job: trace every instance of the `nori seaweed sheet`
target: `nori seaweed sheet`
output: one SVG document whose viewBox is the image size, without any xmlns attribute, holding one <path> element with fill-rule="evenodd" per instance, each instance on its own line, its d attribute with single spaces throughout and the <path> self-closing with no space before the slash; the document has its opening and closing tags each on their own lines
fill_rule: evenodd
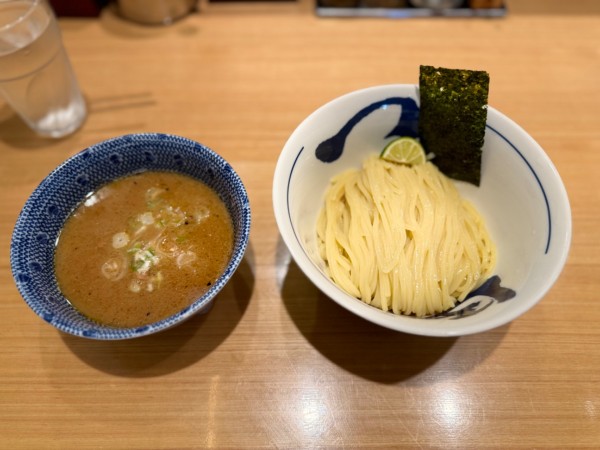
<svg viewBox="0 0 600 450">
<path fill-rule="evenodd" d="M 455 69 L 437 68 L 430 66 L 420 66 L 419 84 L 420 88 L 420 102 L 419 133 L 422 144 L 426 151 L 436 155 L 432 161 L 447 176 L 479 186 L 480 180 L 482 147 L 484 142 L 489 84 L 489 76 L 487 72 Z"/>
</svg>

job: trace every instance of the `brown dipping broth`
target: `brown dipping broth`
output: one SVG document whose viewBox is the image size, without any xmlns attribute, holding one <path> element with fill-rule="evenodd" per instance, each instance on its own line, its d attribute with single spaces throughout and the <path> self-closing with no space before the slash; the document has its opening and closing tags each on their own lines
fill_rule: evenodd
<svg viewBox="0 0 600 450">
<path fill-rule="evenodd" d="M 90 195 L 68 218 L 59 237 L 55 251 L 55 270 L 59 288 L 71 304 L 83 314 L 101 324 L 120 327 L 133 327 L 145 325 L 166 318 L 188 306 L 205 293 L 223 272 L 231 256 L 233 247 L 233 225 L 226 207 L 215 192 L 203 183 L 190 177 L 170 172 L 144 172 L 113 181 Z"/>
</svg>

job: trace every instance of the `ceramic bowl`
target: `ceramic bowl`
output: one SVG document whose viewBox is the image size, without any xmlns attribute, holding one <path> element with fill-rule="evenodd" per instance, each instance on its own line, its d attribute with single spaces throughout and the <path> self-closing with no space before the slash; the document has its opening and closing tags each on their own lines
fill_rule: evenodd
<svg viewBox="0 0 600 450">
<path fill-rule="evenodd" d="M 50 173 L 33 192 L 19 215 L 12 238 L 10 260 L 14 278 L 21 295 L 35 313 L 61 331 L 78 336 L 102 340 L 128 339 L 151 334 L 173 326 L 198 313 L 207 311 L 217 294 L 229 280 L 241 261 L 246 249 L 249 236 L 251 215 L 248 197 L 242 181 L 230 165 L 220 156 L 205 146 L 185 138 L 171 135 L 147 133 L 121 136 L 91 146 L 71 157 Z M 118 328 L 100 325 L 92 321 L 75 310 L 61 293 L 55 278 L 53 260 L 55 243 L 65 221 L 86 195 L 112 180 L 143 170 L 162 170 L 178 172 L 201 180 L 217 192 L 228 208 L 234 225 L 234 247 L 232 256 L 224 272 L 213 286 L 201 297 L 195 300 L 190 306 L 163 320 L 136 328 Z"/>
<path fill-rule="evenodd" d="M 367 155 L 380 152 L 387 142 L 415 127 L 418 123 L 419 99 L 418 87 L 414 85 L 383 85 L 349 93 L 331 101 L 310 114 L 289 137 L 281 153 L 275 170 L 273 186 L 273 201 L 276 220 L 282 237 L 297 265 L 319 289 L 338 304 L 369 321 L 394 330 L 426 336 L 455 336 L 485 331 L 505 324 L 520 316 L 540 301 L 558 278 L 567 258 L 571 237 L 571 213 L 566 191 L 556 169 L 541 147 L 517 124 L 493 108 L 489 106 L 482 159 L 482 178 L 479 188 L 463 182 L 455 182 L 461 194 L 473 203 L 483 216 L 498 250 L 498 259 L 494 275 L 464 301 L 445 313 L 425 318 L 393 314 L 368 305 L 349 295 L 335 285 L 326 274 L 316 243 L 315 224 L 328 183 L 333 176 L 349 168 L 358 168 Z"/>
</svg>

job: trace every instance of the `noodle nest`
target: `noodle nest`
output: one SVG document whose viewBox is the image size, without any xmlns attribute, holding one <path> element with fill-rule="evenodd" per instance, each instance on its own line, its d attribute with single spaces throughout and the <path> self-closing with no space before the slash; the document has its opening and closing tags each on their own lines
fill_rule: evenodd
<svg viewBox="0 0 600 450">
<path fill-rule="evenodd" d="M 491 240 L 482 218 L 473 206 L 461 197 L 452 181 L 444 175 L 430 162 L 413 166 L 400 165 L 383 160 L 374 155 L 365 160 L 361 169 L 347 171 L 333 178 L 325 197 L 325 202 L 317 221 L 317 233 L 320 256 L 325 261 L 328 274 L 335 283 L 349 294 L 368 304 L 393 313 L 422 317 L 446 311 L 464 299 L 490 276 L 496 262 L 496 248 Z"/>
</svg>

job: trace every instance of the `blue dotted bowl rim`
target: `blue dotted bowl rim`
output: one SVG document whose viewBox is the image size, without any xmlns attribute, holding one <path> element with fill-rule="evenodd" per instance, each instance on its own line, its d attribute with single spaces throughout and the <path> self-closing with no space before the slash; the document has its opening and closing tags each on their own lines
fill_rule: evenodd
<svg viewBox="0 0 600 450">
<path fill-rule="evenodd" d="M 59 330 L 68 334 L 97 340 L 124 340 L 153 334 L 176 325 L 180 323 L 207 307 L 230 279 L 243 259 L 249 241 L 251 214 L 249 199 L 241 178 L 224 158 L 206 146 L 187 138 L 166 133 L 135 133 L 115 137 L 93 144 L 65 160 L 47 175 L 34 190 L 25 203 L 17 219 L 11 240 L 10 265 L 16 285 L 23 299 L 36 314 Z M 147 157 L 155 157 L 147 164 L 135 162 L 128 166 L 126 162 L 122 174 L 103 179 L 92 180 L 93 182 L 86 192 L 69 198 L 71 204 L 69 211 L 58 214 L 61 222 L 55 235 L 48 236 L 48 245 L 52 245 L 52 254 L 55 243 L 64 222 L 86 194 L 114 179 L 147 170 L 171 171 L 186 174 L 205 182 L 210 186 L 212 184 L 198 175 L 197 171 L 203 171 L 197 163 L 210 162 L 209 172 L 214 167 L 225 173 L 218 180 L 224 181 L 232 195 L 225 201 L 222 191 L 219 195 L 225 202 L 234 221 L 234 250 L 225 271 L 204 295 L 197 299 L 190 306 L 162 320 L 141 327 L 110 327 L 92 321 L 75 310 L 59 290 L 53 268 L 38 266 L 33 271 L 46 272 L 47 281 L 39 281 L 40 289 L 30 284 L 34 275 L 31 274 L 33 265 L 27 261 L 27 254 L 24 254 L 34 244 L 36 229 L 31 229 L 30 223 L 34 219 L 39 221 L 37 208 L 40 201 L 49 198 L 60 183 L 60 179 L 70 178 L 70 187 L 79 181 L 82 184 L 81 191 L 85 190 L 85 184 L 91 180 L 82 178 L 82 167 L 97 168 L 102 172 L 102 167 L 121 163 L 118 151 L 129 152 L 128 155 L 139 159 L 140 153 L 134 153 L 146 147 L 149 151 L 144 151 Z M 41 290 L 53 291 L 52 302 L 76 315 L 79 321 L 75 325 L 61 320 L 59 315 L 52 312 L 52 306 L 48 306 L 48 299 Z M 156 162 L 155 153 L 157 147 L 166 146 L 162 151 L 171 152 L 171 147 L 178 150 L 171 156 L 175 164 L 152 164 Z M 238 213 L 234 215 L 233 206 L 237 208 Z M 183 152 L 188 158 L 182 156 Z"/>
</svg>

